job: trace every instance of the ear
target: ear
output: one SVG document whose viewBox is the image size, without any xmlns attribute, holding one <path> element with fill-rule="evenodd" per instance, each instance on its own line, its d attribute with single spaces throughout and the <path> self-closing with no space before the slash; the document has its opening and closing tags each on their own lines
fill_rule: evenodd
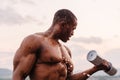
<svg viewBox="0 0 120 80">
<path fill-rule="evenodd" d="M 68 24 L 64 21 L 60 21 L 59 24 L 59 25 L 63 27 L 67 25 Z"/>
<path fill-rule="evenodd" d="M 59 20 L 58 24 L 61 26 L 67 25 L 66 24 L 66 20 L 63 18 Z"/>
</svg>

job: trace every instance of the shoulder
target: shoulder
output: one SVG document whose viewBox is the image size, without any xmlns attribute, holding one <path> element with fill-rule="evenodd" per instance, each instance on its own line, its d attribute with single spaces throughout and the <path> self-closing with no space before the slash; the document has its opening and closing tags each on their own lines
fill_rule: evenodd
<svg viewBox="0 0 120 80">
<path fill-rule="evenodd" d="M 36 50 L 39 48 L 40 48 L 42 39 L 43 39 L 41 35 L 38 36 L 37 34 L 33 34 L 29 35 L 23 39 L 22 43 L 21 43 L 20 47 L 26 50 L 33 50 L 31 51 Z"/>
<path fill-rule="evenodd" d="M 23 43 L 30 43 L 28 44 L 38 42 L 42 40 L 43 38 L 42 34 L 39 34 L 39 35 L 35 33 L 35 34 L 28 35 L 28 36 L 23 39 Z"/>
<path fill-rule="evenodd" d="M 37 36 L 34 34 L 30 34 L 32 35 L 29 35 L 23 39 L 22 44 L 31 44 L 37 41 Z"/>
<path fill-rule="evenodd" d="M 64 44 L 64 46 L 68 52 L 70 56 L 71 57 L 72 57 L 70 49 L 66 46 Z"/>
</svg>

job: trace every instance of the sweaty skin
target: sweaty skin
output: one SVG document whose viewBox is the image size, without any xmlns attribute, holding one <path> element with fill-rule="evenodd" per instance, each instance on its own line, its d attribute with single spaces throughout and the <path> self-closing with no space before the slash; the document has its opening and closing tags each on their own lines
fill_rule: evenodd
<svg viewBox="0 0 120 80">
<path fill-rule="evenodd" d="M 59 42 L 59 40 L 64 41 L 62 42 L 67 42 L 71 36 L 72 36 L 77 25 L 77 20 L 75 16 L 73 15 L 71 11 L 64 9 L 57 11 L 54 18 L 53 23 L 50 28 L 46 31 L 42 33 L 38 33 L 32 34 L 28 36 L 23 40 L 14 57 L 13 64 L 14 68 L 13 71 L 13 75 L 12 80 L 25 80 L 25 79 L 28 75 L 30 78 L 30 80 L 85 80 L 91 75 L 96 72 L 100 70 L 107 70 L 108 68 L 105 63 L 101 64 L 97 66 L 94 66 L 91 68 L 82 72 L 81 72 L 74 74 L 72 73 L 74 68 L 71 58 L 72 57 L 71 54 L 70 50 L 64 45 Z"/>
<path fill-rule="evenodd" d="M 14 59 L 14 63 L 15 67 L 14 69 L 15 71 L 19 70 L 21 71 L 17 74 L 23 74 L 20 76 L 26 77 L 29 73 L 30 75 L 31 80 L 66 80 L 68 74 L 69 75 L 73 70 L 73 64 L 71 60 L 70 51 L 63 45 L 53 40 L 48 38 L 42 34 L 43 35 L 38 34 L 35 34 L 31 35 L 26 38 L 25 38 L 20 47 L 17 51 Z"/>
</svg>

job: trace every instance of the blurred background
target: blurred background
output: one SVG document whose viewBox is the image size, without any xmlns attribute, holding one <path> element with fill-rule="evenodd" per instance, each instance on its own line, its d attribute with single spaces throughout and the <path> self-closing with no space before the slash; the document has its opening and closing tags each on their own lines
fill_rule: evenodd
<svg viewBox="0 0 120 80">
<path fill-rule="evenodd" d="M 13 67 L 13 58 L 15 54 L 16 51 L 24 38 L 25 37 L 31 34 L 38 32 L 42 32 L 48 29 L 51 25 L 54 14 L 56 11 L 63 8 L 71 10 L 76 16 L 78 19 L 78 24 L 76 30 L 74 31 L 74 35 L 67 43 L 63 43 L 66 45 L 71 49 L 73 62 L 75 66 L 74 72 L 78 72 L 83 71 L 94 66 L 89 62 L 88 62 L 86 58 L 87 54 L 90 50 L 96 50 L 99 56 L 109 61 L 113 64 L 113 66 L 117 68 L 118 72 L 115 77 L 111 77 L 101 71 L 93 75 L 94 80 L 101 80 L 97 77 L 97 79 L 95 76 L 108 77 L 105 80 L 114 78 L 114 80 L 119 80 L 120 78 L 120 66 L 118 61 L 120 61 L 120 9 L 120 0 L 58 0 L 60 1 L 54 0 L 0 0 L 0 75 L 1 79 L 7 78 L 11 78 Z"/>
</svg>

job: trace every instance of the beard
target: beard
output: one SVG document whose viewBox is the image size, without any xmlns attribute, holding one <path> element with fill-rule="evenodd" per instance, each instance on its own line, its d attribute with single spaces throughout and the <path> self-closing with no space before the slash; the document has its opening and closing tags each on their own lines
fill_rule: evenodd
<svg viewBox="0 0 120 80">
<path fill-rule="evenodd" d="M 67 39 L 60 39 L 64 42 L 67 42 L 69 40 Z"/>
<path fill-rule="evenodd" d="M 64 42 L 66 42 L 70 39 L 71 35 L 69 30 L 64 30 L 60 33 L 59 34 L 59 39 L 63 41 Z"/>
<path fill-rule="evenodd" d="M 70 36 L 66 35 L 61 36 L 60 38 L 63 42 L 67 42 L 70 38 Z"/>
</svg>

